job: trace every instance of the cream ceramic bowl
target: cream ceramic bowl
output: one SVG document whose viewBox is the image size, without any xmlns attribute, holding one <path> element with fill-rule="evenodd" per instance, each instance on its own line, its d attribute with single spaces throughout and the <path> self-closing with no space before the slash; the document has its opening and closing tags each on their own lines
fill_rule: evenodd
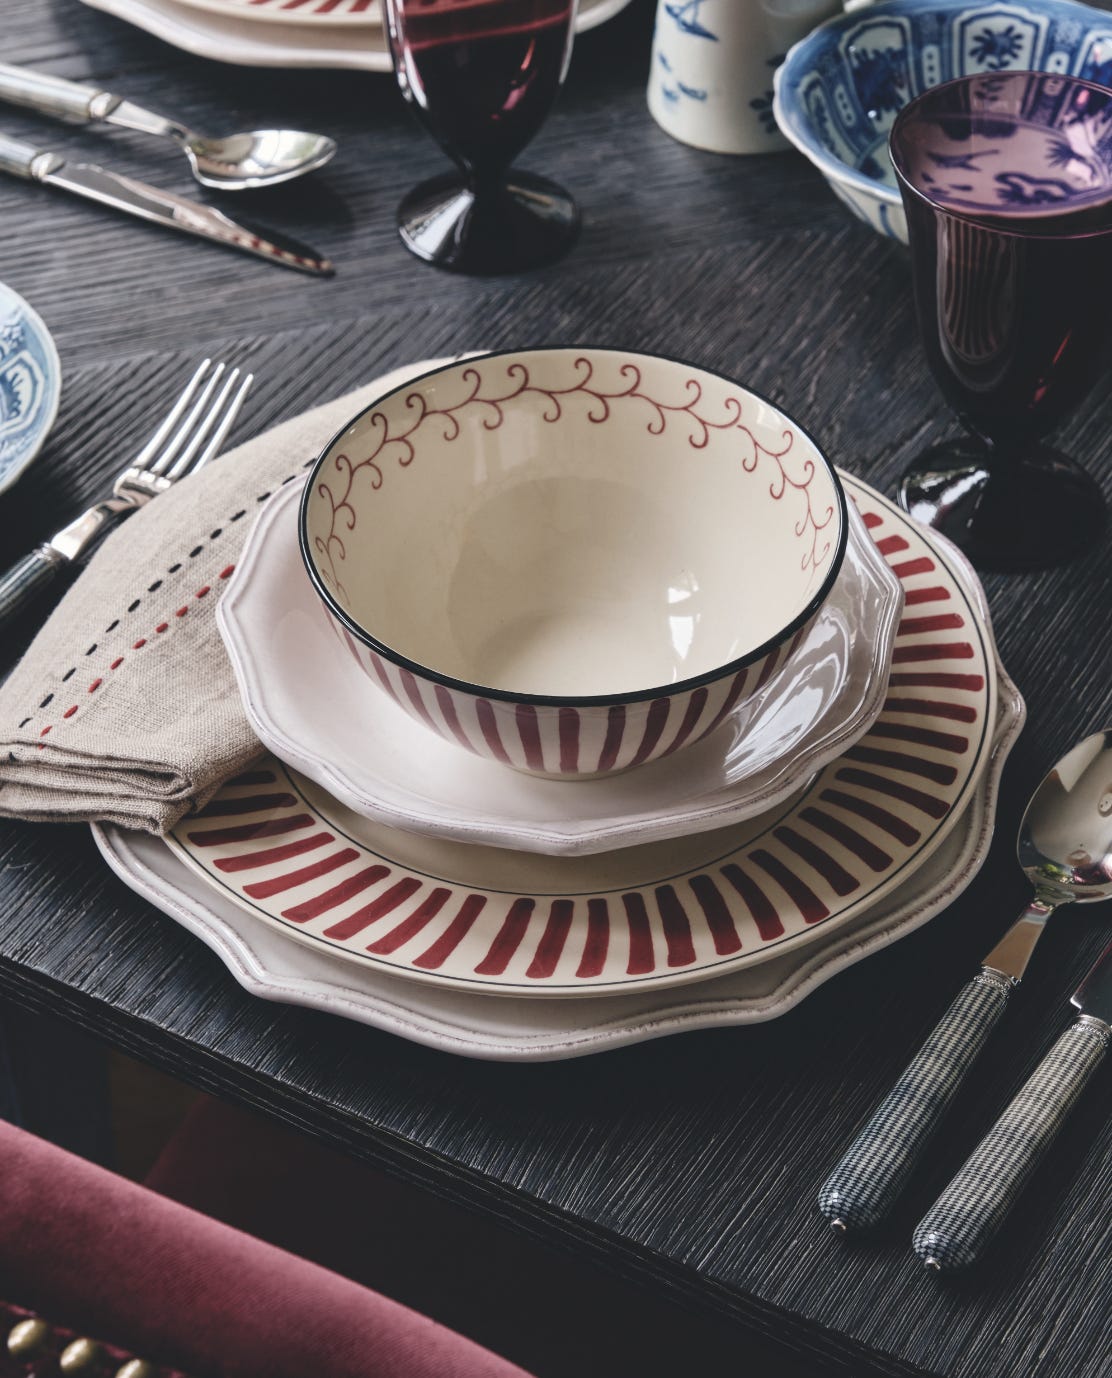
<svg viewBox="0 0 1112 1378">
<path fill-rule="evenodd" d="M 359 414 L 323 451 L 306 484 L 300 515 L 301 548 L 310 577 L 341 638 L 373 682 L 429 728 L 483 757 L 539 775 L 584 778 L 639 765 L 696 742 L 767 683 L 807 632 L 840 571 L 847 537 L 845 498 L 833 468 L 807 434 L 774 405 L 721 375 L 667 358 L 624 351 L 559 347 L 484 356 L 440 368 L 387 394 Z"/>
</svg>

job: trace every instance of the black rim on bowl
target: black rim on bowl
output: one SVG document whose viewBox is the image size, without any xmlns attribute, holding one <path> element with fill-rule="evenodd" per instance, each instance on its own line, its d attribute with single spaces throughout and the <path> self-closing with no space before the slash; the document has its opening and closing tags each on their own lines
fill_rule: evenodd
<svg viewBox="0 0 1112 1378">
<path fill-rule="evenodd" d="M 788 641 L 815 614 L 827 598 L 841 572 L 848 539 L 846 496 L 835 466 L 807 430 L 770 398 L 720 371 L 686 359 L 645 350 L 586 345 L 526 347 L 478 354 L 430 369 L 381 394 L 349 420 L 330 438 L 312 465 L 299 502 L 298 535 L 302 559 L 313 586 L 329 611 L 357 640 L 393 664 L 446 687 L 493 701 L 560 707 L 596 707 L 628 705 L 683 693 L 714 683 L 749 666 Z M 321 576 L 312 555 L 307 528 L 309 503 L 317 480 L 333 448 L 355 424 L 394 397 L 438 375 L 484 360 L 557 353 L 614 355 L 658 361 L 693 369 L 718 379 L 775 409 L 810 445 L 832 481 L 840 531 L 829 569 L 816 593 L 788 625 L 758 647 L 743 656 L 688 679 L 648 689 L 611 694 L 549 695 L 511 692 L 458 679 L 406 657 L 371 634 L 344 609 Z"/>
</svg>

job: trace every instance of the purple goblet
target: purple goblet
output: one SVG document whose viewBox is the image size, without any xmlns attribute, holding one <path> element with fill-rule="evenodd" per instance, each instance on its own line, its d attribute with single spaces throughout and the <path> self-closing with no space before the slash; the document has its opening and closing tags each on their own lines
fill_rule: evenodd
<svg viewBox="0 0 1112 1378">
<path fill-rule="evenodd" d="M 1087 81 L 1044 73 L 1016 72 L 967 77 L 929 89 L 902 109 L 891 130 L 890 149 L 907 216 L 917 311 L 928 363 L 944 396 L 971 435 L 927 450 L 903 475 L 899 496 L 906 511 L 947 534 L 978 563 L 991 568 L 1028 569 L 1061 563 L 1093 543 L 1104 526 L 1104 502 L 1098 486 L 1074 461 L 1043 443 L 1043 437 L 1073 411 L 1107 366 L 1112 338 L 1112 92 Z"/>
<path fill-rule="evenodd" d="M 403 200 L 398 212 L 399 233 L 411 253 L 442 267 L 470 273 L 510 272 L 537 266 L 561 255 L 573 241 L 580 222 L 574 201 L 559 185 L 511 167 L 512 161 L 538 131 L 563 81 L 572 47 L 576 0 L 385 0 L 387 26 L 397 80 L 425 126 L 459 169 L 420 185 Z"/>
</svg>

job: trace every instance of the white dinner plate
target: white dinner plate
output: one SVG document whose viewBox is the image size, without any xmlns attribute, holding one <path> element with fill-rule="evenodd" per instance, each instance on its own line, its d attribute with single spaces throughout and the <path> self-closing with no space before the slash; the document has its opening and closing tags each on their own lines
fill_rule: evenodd
<svg viewBox="0 0 1112 1378">
<path fill-rule="evenodd" d="M 283 68 L 321 68 L 391 72 L 392 65 L 384 30 L 374 23 L 341 25 L 317 22 L 294 24 L 273 17 L 245 17 L 239 7 L 219 12 L 180 0 L 82 0 L 87 4 L 132 24 L 190 53 L 234 64 Z M 578 35 L 594 28 L 624 9 L 631 0 L 581 0 L 575 28 Z"/>
<path fill-rule="evenodd" d="M 726 826 L 774 807 L 862 736 L 882 710 L 903 599 L 903 586 L 882 555 L 851 501 L 849 543 L 842 573 L 815 626 L 781 672 L 707 739 L 638 769 L 584 782 L 539 779 L 476 756 L 430 731 L 376 687 L 337 636 L 305 572 L 297 538 L 297 511 L 302 487 L 288 484 L 261 511 L 217 613 L 251 727 L 273 753 L 361 815 L 397 828 L 455 840 L 554 854 L 587 854 Z M 850 496 L 868 500 L 869 490 L 843 474 Z"/>
<path fill-rule="evenodd" d="M 748 969 L 675 990 L 648 989 L 586 1001 L 500 999 L 414 983 L 368 967 L 356 967 L 325 952 L 287 941 L 284 935 L 257 921 L 202 877 L 182 864 L 160 839 L 107 826 L 93 827 L 95 839 L 110 866 L 127 884 L 212 947 L 243 988 L 264 999 L 305 1006 L 349 1018 L 439 1050 L 482 1059 L 526 1062 L 571 1058 L 688 1030 L 761 1022 L 782 1015 L 830 977 L 913 931 L 955 900 L 981 868 L 991 840 L 1000 773 L 1024 720 L 1023 704 L 1013 684 L 998 665 L 999 707 L 989 764 L 955 828 L 931 859 L 886 897 L 840 928 L 820 930 L 811 944 Z"/>
</svg>

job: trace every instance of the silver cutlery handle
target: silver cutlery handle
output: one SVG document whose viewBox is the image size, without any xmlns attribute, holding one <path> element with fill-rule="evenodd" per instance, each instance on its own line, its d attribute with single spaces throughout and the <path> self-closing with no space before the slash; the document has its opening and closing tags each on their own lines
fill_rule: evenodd
<svg viewBox="0 0 1112 1378">
<path fill-rule="evenodd" d="M 6 172 L 25 179 L 32 179 L 35 174 L 33 168 L 36 159 L 41 156 L 41 151 L 33 146 L 0 133 L 0 172 Z"/>
<path fill-rule="evenodd" d="M 6 626 L 28 607 L 53 580 L 59 569 L 67 562 L 58 552 L 48 545 L 40 545 L 0 576 L 0 628 Z"/>
<path fill-rule="evenodd" d="M 910 1065 L 870 1118 L 819 1192 L 819 1211 L 842 1233 L 870 1228 L 880 1223 L 899 1195 L 967 1073 L 1005 1010 L 1012 982 L 998 972 L 984 969 L 961 990 Z"/>
<path fill-rule="evenodd" d="M 93 113 L 93 102 L 104 94 L 100 89 L 19 67 L 0 63 L 0 98 L 8 103 L 30 108 L 39 112 L 73 121 L 89 122 L 101 116 Z"/>
<path fill-rule="evenodd" d="M 1112 1037 L 1112 1032 L 1100 1021 L 1085 1016 L 1066 1029 L 992 1129 L 919 1224 L 913 1234 L 913 1249 L 928 1267 L 940 1272 L 956 1272 L 973 1264 L 998 1229 L 1103 1058 Z"/>
</svg>

